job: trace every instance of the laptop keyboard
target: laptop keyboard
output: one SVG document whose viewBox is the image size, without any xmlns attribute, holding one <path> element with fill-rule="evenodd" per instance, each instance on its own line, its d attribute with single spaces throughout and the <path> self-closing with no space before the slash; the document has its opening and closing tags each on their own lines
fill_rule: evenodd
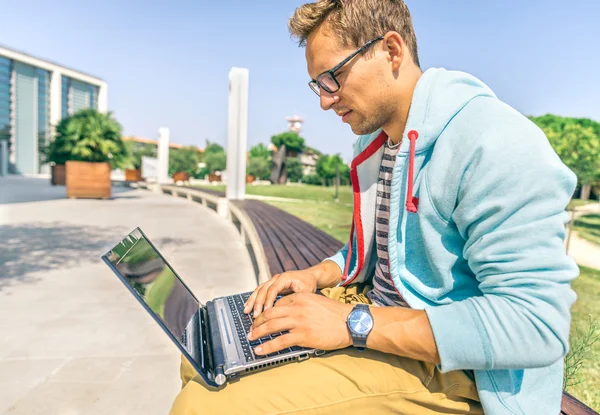
<svg viewBox="0 0 600 415">
<path fill-rule="evenodd" d="M 244 305 L 251 293 L 245 293 L 227 297 L 233 316 L 237 333 L 241 343 L 243 351 L 247 361 L 252 361 L 261 358 L 272 357 L 288 353 L 294 351 L 304 350 L 304 348 L 297 346 L 284 349 L 278 352 L 267 355 L 263 355 L 255 356 L 253 348 L 261 344 L 269 341 L 281 335 L 288 333 L 287 331 L 279 332 L 251 341 L 247 340 L 247 334 L 249 333 L 253 320 L 251 316 L 244 313 Z"/>
</svg>

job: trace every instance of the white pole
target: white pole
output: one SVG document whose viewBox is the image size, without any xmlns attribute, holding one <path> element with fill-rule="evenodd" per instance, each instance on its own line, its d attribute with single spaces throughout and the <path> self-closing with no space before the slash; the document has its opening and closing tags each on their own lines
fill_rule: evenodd
<svg viewBox="0 0 600 415">
<path fill-rule="evenodd" d="M 61 98 L 62 78 L 62 74 L 59 70 L 55 70 L 51 72 L 50 81 L 50 109 L 49 107 L 51 129 L 50 130 L 50 138 L 54 140 L 55 132 L 54 127 L 58 125 L 58 124 L 62 118 L 62 102 Z"/>
<path fill-rule="evenodd" d="M 248 69 L 235 67 L 231 69 L 229 76 L 229 99 L 228 122 L 227 168 L 227 186 L 226 197 L 230 200 L 241 200 L 245 199 L 246 169 L 247 123 L 248 115 L 248 89 L 249 73 Z"/>
<path fill-rule="evenodd" d="M 4 177 L 8 175 L 8 144 L 7 140 L 0 140 L 0 176 Z"/>
<path fill-rule="evenodd" d="M 159 135 L 158 152 L 158 166 L 157 170 L 158 176 L 158 184 L 168 184 L 168 175 L 169 153 L 169 139 L 170 133 L 169 128 L 162 127 L 164 128 L 159 128 L 158 135 Z"/>
</svg>

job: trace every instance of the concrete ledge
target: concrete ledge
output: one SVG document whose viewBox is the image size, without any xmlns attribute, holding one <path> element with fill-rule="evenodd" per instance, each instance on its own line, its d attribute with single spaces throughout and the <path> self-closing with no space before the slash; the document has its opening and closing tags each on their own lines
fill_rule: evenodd
<svg viewBox="0 0 600 415">
<path fill-rule="evenodd" d="M 200 204 L 216 211 L 221 217 L 230 221 L 236 226 L 247 248 L 254 267 L 257 283 L 261 284 L 270 279 L 270 272 L 266 256 L 262 244 L 255 227 L 252 221 L 243 210 L 223 197 L 218 196 L 204 192 L 201 190 L 181 187 L 174 185 L 160 185 L 156 183 L 139 182 L 129 183 L 129 186 L 159 192 L 177 197 L 181 197 Z"/>
</svg>

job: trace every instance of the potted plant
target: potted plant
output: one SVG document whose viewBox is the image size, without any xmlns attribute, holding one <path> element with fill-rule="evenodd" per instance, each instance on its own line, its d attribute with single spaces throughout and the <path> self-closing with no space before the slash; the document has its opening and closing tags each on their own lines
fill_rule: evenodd
<svg viewBox="0 0 600 415">
<path fill-rule="evenodd" d="M 47 146 L 40 150 L 46 162 L 50 163 L 51 173 L 51 185 L 55 186 L 58 185 L 64 186 L 66 183 L 66 168 L 65 163 L 69 160 L 70 154 L 65 148 L 57 145 L 53 141 Z"/>
<path fill-rule="evenodd" d="M 125 144 L 130 155 L 130 161 L 125 169 L 125 181 L 139 181 L 143 180 L 141 166 L 142 168 L 142 158 L 145 156 L 155 158 L 157 157 L 157 149 L 155 145 L 133 141 L 134 140 L 125 138 Z"/>
<path fill-rule="evenodd" d="M 198 164 L 200 163 L 201 153 L 198 149 L 192 146 L 188 146 L 184 147 L 171 149 L 169 153 L 169 173 L 172 177 L 175 183 L 182 182 L 187 182 L 198 170 Z"/>
<path fill-rule="evenodd" d="M 60 121 L 56 128 L 56 137 L 49 145 L 48 153 L 60 155 L 66 159 L 66 175 L 67 197 L 72 198 L 111 198 L 111 182 L 110 173 L 112 168 L 122 168 L 131 162 L 131 156 L 121 137 L 121 125 L 113 118 L 111 113 L 101 113 L 93 109 L 84 109 L 71 116 Z"/>
</svg>

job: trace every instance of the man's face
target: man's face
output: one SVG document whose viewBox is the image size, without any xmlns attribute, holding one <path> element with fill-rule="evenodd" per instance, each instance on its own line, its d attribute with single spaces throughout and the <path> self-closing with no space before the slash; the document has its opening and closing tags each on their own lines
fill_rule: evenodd
<svg viewBox="0 0 600 415">
<path fill-rule="evenodd" d="M 367 59 L 361 53 L 355 57 L 334 74 L 340 85 L 338 92 L 329 93 L 322 89 L 320 95 L 320 105 L 325 110 L 331 109 L 342 118 L 342 121 L 349 124 L 356 135 L 369 134 L 389 123 L 392 116 L 393 106 L 389 102 L 390 96 L 386 78 L 391 75 L 385 72 L 389 66 L 386 62 L 385 54 L 382 49 L 381 42 L 377 42 L 371 46 Z M 354 52 L 356 48 L 341 48 L 333 35 L 321 28 L 307 38 L 306 51 L 307 66 L 310 78 L 314 80 L 320 74 L 331 69 Z"/>
</svg>

